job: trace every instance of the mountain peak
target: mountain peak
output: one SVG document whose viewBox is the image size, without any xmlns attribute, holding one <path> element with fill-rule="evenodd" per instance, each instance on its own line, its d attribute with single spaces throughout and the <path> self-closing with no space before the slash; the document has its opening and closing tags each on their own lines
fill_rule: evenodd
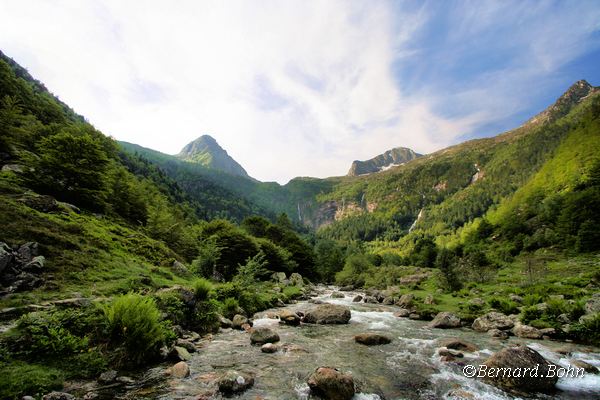
<svg viewBox="0 0 600 400">
<path fill-rule="evenodd" d="M 600 89 L 593 86 L 585 80 L 579 80 L 570 86 L 568 90 L 556 100 L 556 102 L 549 107 L 526 122 L 525 125 L 536 124 L 555 120 L 565 115 L 576 105 L 592 93 Z"/>
<path fill-rule="evenodd" d="M 406 147 L 399 147 L 386 151 L 386 152 L 366 161 L 362 161 L 354 160 L 347 175 L 350 176 L 355 176 L 373 173 L 389 169 L 391 167 L 403 164 L 416 158 L 421 156 L 421 155 Z"/>
<path fill-rule="evenodd" d="M 177 156 L 181 160 L 200 164 L 208 168 L 222 171 L 237 176 L 249 177 L 245 169 L 225 151 L 211 135 L 202 135 L 185 146 Z"/>
</svg>

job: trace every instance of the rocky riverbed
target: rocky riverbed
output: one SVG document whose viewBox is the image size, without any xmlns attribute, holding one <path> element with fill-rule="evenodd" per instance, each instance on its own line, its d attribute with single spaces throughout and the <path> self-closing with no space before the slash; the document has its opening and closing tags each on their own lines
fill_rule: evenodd
<svg viewBox="0 0 600 400">
<path fill-rule="evenodd" d="M 352 399 L 502 399 L 525 398 L 548 399 L 596 399 L 600 391 L 600 375 L 588 373 L 578 378 L 558 378 L 554 393 L 517 395 L 506 392 L 478 379 L 465 377 L 462 371 L 466 365 L 479 365 L 501 349 L 519 344 L 526 345 L 540 353 L 545 359 L 560 366 L 567 367 L 578 360 L 600 368 L 600 349 L 567 343 L 514 337 L 504 340 L 468 328 L 436 329 L 429 327 L 427 322 L 398 317 L 394 314 L 399 308 L 380 304 L 351 302 L 358 293 L 344 291 L 344 297 L 331 298 L 332 288 L 321 288 L 319 295 L 310 302 L 323 302 L 349 307 L 351 311 L 349 323 L 286 325 L 273 316 L 283 310 L 305 314 L 315 305 L 305 301 L 261 313 L 261 317 L 254 319 L 254 329 L 263 327 L 272 329 L 280 339 L 262 351 L 260 344 L 251 344 L 251 334 L 243 330 L 225 329 L 211 337 L 197 341 L 197 349 L 187 362 L 189 373 L 167 375 L 163 372 L 172 365 L 161 366 L 134 377 L 135 382 L 118 391 L 93 389 L 93 394 L 88 393 L 88 398 L 157 399 L 220 399 L 231 388 L 236 388 L 234 395 L 241 399 L 312 399 L 307 380 L 319 366 L 336 367 L 342 373 L 351 373 L 357 393 Z M 455 338 L 475 346 L 472 348 L 446 349 L 444 339 Z M 84 386 L 78 390 L 82 396 L 93 388 Z M 219 385 L 225 385 L 226 390 L 219 391 Z M 230 380 L 223 383 L 224 375 Z M 362 334 L 377 334 L 372 337 Z"/>
</svg>

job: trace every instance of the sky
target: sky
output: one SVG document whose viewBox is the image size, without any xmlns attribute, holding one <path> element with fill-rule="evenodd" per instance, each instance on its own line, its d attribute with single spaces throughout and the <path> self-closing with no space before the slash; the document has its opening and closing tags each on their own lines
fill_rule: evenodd
<svg viewBox="0 0 600 400">
<path fill-rule="evenodd" d="M 575 81 L 583 79 L 600 86 L 600 2 L 596 0 L 539 1 L 378 1 L 374 0 L 202 1 L 152 1 L 0 0 L 0 50 L 23 66 L 55 94 L 105 134 L 170 154 L 177 154 L 185 144 L 204 134 L 209 134 L 256 179 L 284 183 L 296 176 L 326 177 L 346 174 L 353 160 L 369 159 L 393 147 L 404 146 L 425 154 L 471 138 L 489 136 L 514 128 L 552 103 Z"/>
</svg>

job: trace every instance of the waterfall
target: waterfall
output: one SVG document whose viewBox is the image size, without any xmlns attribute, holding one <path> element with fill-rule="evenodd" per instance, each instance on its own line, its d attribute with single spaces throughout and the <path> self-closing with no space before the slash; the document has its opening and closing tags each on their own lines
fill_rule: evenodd
<svg viewBox="0 0 600 400">
<path fill-rule="evenodd" d="M 421 218 L 423 214 L 423 207 L 419 212 L 417 217 L 411 226 L 410 225 L 409 232 L 410 232 L 415 228 L 417 223 Z"/>
</svg>

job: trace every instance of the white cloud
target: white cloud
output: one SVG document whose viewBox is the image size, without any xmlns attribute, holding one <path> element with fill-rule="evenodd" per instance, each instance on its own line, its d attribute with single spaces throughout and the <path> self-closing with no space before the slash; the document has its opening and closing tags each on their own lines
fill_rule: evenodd
<svg viewBox="0 0 600 400">
<path fill-rule="evenodd" d="M 30 72 L 106 134 L 172 154 L 201 134 L 210 133 L 250 174 L 262 180 L 285 181 L 295 176 L 325 176 L 345 174 L 352 160 L 369 158 L 391 147 L 403 145 L 421 152 L 433 151 L 453 142 L 491 117 L 495 107 L 508 107 L 503 117 L 515 111 L 506 105 L 507 96 L 501 84 L 473 87 L 451 94 L 436 91 L 432 81 L 410 95 L 403 92 L 396 68 L 402 68 L 402 62 L 423 56 L 414 37 L 427 24 L 429 15 L 425 7 L 409 11 L 395 3 L 363 1 L 308 1 L 215 2 L 103 1 L 89 2 L 25 0 L 17 2 L 0 2 L 0 48 L 28 68 Z M 556 42 L 539 40 L 526 44 L 545 67 L 551 69 L 582 52 L 573 39 Z M 488 8 L 465 7 L 471 15 L 457 15 L 465 21 L 453 40 L 485 30 L 504 9 L 488 4 Z M 444 117 L 435 111 L 444 101 L 443 95 L 466 104 L 459 116 Z M 488 87 L 502 94 L 497 101 L 490 101 Z M 541 23 L 533 34 L 548 35 Z M 556 50 L 557 45 L 569 47 L 569 52 Z"/>
</svg>

